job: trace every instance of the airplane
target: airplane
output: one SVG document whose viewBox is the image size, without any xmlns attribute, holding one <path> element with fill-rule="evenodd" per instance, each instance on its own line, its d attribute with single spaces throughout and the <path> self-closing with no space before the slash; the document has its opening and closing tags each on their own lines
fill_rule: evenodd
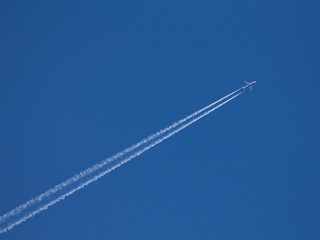
<svg viewBox="0 0 320 240">
<path fill-rule="evenodd" d="M 250 90 L 251 92 L 252 90 L 252 86 L 255 82 L 256 84 L 256 81 L 251 82 L 251 83 L 244 81 L 247 85 L 243 87 L 242 87 L 244 91 L 248 86 Z"/>
</svg>

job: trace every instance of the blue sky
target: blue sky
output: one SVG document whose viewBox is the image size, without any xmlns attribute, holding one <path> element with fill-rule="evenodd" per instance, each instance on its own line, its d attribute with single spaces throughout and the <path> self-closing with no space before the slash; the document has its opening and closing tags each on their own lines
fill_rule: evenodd
<svg viewBox="0 0 320 240">
<path fill-rule="evenodd" d="M 232 102 L 139 157 L 5 234 L 0 235 L 0 239 L 237 239 L 320 239 L 319 122 L 320 118 L 318 94 L 320 74 L 320 32 L 319 1 L 163 1 L 0 1 L 1 46 L 0 63 L 0 122 L 1 126 L 0 209 L 1 215 L 90 166 L 242 86 L 244 80 L 257 82 L 253 92 L 247 92 Z"/>
</svg>

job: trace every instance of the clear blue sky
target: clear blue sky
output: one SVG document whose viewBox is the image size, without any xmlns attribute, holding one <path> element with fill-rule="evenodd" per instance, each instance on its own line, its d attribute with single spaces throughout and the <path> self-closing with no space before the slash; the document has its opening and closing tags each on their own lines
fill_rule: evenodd
<svg viewBox="0 0 320 240">
<path fill-rule="evenodd" d="M 320 182 L 319 143 L 320 103 L 318 93 L 320 82 L 320 4 L 319 0 L 293 1 L 177 1 L 6 1 L 0 1 L 0 117 L 1 130 L 0 139 L 1 160 L 0 175 L 0 215 L 103 159 L 242 86 L 244 80 L 257 82 L 253 92 L 248 92 L 204 119 L 98 181 L 8 232 L 0 235 L 0 239 L 251 239 L 320 239 Z"/>
</svg>

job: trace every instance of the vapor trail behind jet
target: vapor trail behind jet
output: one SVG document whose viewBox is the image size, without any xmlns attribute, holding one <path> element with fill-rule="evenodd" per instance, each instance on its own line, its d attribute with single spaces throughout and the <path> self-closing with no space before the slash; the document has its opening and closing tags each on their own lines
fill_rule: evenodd
<svg viewBox="0 0 320 240">
<path fill-rule="evenodd" d="M 242 87 L 235 91 L 199 110 L 192 114 L 153 134 L 134 145 L 118 153 L 83 171 L 62 183 L 50 189 L 44 193 L 34 198 L 5 214 L 0 217 L 0 233 L 3 233 L 11 229 L 15 226 L 23 222 L 44 210 L 80 189 L 97 180 L 104 175 L 132 159 L 140 155 L 151 148 L 202 118 L 243 93 Z"/>
</svg>

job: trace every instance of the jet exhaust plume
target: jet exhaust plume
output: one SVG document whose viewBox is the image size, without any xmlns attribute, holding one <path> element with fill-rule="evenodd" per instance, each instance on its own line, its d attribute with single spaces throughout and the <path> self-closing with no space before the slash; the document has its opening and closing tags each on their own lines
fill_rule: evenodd
<svg viewBox="0 0 320 240">
<path fill-rule="evenodd" d="M 72 177 L 64 182 L 59 184 L 38 196 L 32 199 L 1 216 L 0 217 L 0 234 L 6 232 L 16 226 L 58 202 L 64 199 L 78 190 L 97 180 L 106 174 L 119 167 L 125 163 L 138 156 L 175 134 L 214 111 L 238 96 L 243 93 L 243 89 L 241 88 L 233 92 L 186 117 L 174 123 L 168 127 L 157 132 L 142 140 L 136 144 L 102 161 Z"/>
</svg>

